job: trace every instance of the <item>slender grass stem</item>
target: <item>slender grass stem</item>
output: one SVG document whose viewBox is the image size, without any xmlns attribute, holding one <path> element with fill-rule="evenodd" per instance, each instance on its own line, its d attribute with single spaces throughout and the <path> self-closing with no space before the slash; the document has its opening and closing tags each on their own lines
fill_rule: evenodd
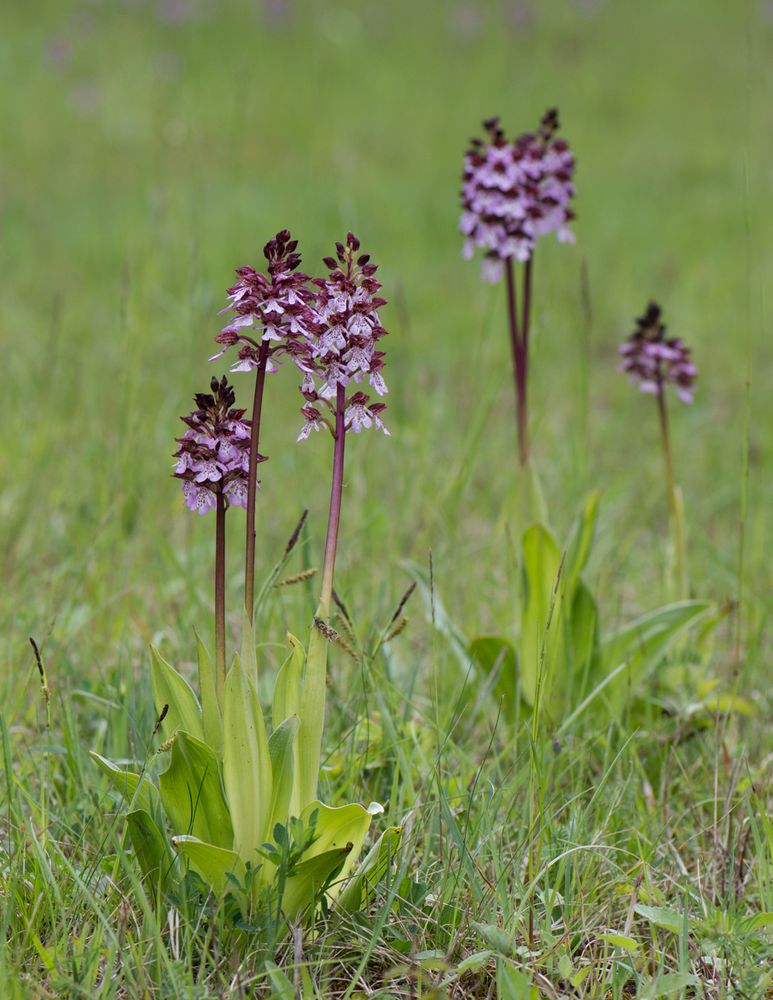
<svg viewBox="0 0 773 1000">
<path fill-rule="evenodd" d="M 263 341 L 259 349 L 253 405 L 250 442 L 246 526 L 245 567 L 245 607 L 250 623 L 254 621 L 254 578 L 255 574 L 256 512 L 257 471 L 260 426 L 265 378 L 269 347 L 269 341 Z"/>
<path fill-rule="evenodd" d="M 216 687 L 218 703 L 222 705 L 226 670 L 225 641 L 225 520 L 226 510 L 223 492 L 219 491 L 216 498 L 216 546 L 215 569 L 215 647 Z"/>
</svg>

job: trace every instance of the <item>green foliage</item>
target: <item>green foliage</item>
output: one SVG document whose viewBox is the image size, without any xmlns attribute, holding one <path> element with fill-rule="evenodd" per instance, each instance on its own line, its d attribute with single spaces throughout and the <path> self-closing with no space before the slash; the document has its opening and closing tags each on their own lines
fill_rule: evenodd
<svg viewBox="0 0 773 1000">
<path fill-rule="evenodd" d="M 285 714 L 302 705 L 304 647 L 290 636 L 290 652 L 279 674 L 274 695 L 274 728 L 269 740 L 257 691 L 258 667 L 253 626 L 245 618 L 242 648 L 225 679 L 222 715 L 217 697 L 203 697 L 201 707 L 188 683 L 153 649 L 153 684 L 158 714 L 168 705 L 162 725 L 167 730 L 178 726 L 158 752 L 170 755 L 168 765 L 158 776 L 158 788 L 146 775 L 125 771 L 94 751 L 91 756 L 132 807 L 127 817 L 132 847 L 143 872 L 157 889 L 169 890 L 188 867 L 217 896 L 230 895 L 246 915 L 263 907 L 276 914 L 276 924 L 314 917 L 322 899 L 332 902 L 339 894 L 360 855 L 371 821 L 371 812 L 356 804 L 330 807 L 315 799 L 303 805 L 298 816 L 293 811 L 305 788 L 318 783 L 318 774 L 304 776 L 296 747 L 301 721 L 297 714 Z M 376 882 L 383 878 L 400 842 L 400 828 L 392 828 L 382 836 L 347 887 L 343 910 L 353 913 L 369 900 Z M 199 640 L 199 680 L 202 690 L 213 684 L 210 659 Z M 215 746 L 181 728 L 183 721 L 198 733 L 213 733 Z M 165 836 L 162 812 L 171 830 L 171 839 Z M 184 865 L 174 865 L 175 851 Z"/>
</svg>

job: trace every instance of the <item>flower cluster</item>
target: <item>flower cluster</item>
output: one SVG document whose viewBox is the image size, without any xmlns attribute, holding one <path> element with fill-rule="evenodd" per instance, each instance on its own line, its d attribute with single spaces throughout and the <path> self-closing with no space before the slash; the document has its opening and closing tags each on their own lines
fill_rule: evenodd
<svg viewBox="0 0 773 1000">
<path fill-rule="evenodd" d="M 666 327 L 661 320 L 662 310 L 655 302 L 649 304 L 646 313 L 636 320 L 636 328 L 619 349 L 623 359 L 619 370 L 630 374 L 632 382 L 638 381 L 641 392 L 661 395 L 666 384 L 674 385 L 680 398 L 687 403 L 692 402 L 697 369 L 690 358 L 690 350 L 679 338 L 666 338 Z"/>
<path fill-rule="evenodd" d="M 234 408 L 235 394 L 224 376 L 220 383 L 215 377 L 210 381 L 211 394 L 199 393 L 195 395 L 196 409 L 188 416 L 180 417 L 188 428 L 178 442 L 180 446 L 175 455 L 177 459 L 174 476 L 182 480 L 182 489 L 187 507 L 203 515 L 216 506 L 217 494 L 222 494 L 230 505 L 246 507 L 249 462 L 250 422 L 244 419 L 244 409 Z"/>
<path fill-rule="evenodd" d="M 216 360 L 232 346 L 238 346 L 238 359 L 231 371 L 248 371 L 258 367 L 261 344 L 267 344 L 267 371 L 272 372 L 277 369 L 271 358 L 279 353 L 287 353 L 301 365 L 309 352 L 307 339 L 311 317 L 309 305 L 314 295 L 308 286 L 309 277 L 298 269 L 302 259 L 297 252 L 297 241 L 292 239 L 289 230 L 283 230 L 267 243 L 263 251 L 267 261 L 267 274 L 260 273 L 250 266 L 237 268 L 238 282 L 228 290 L 228 304 L 221 313 L 233 312 L 233 317 L 215 338 L 223 349 L 209 360 Z M 253 337 L 248 331 L 256 331 Z"/>
<path fill-rule="evenodd" d="M 544 115 L 537 133 L 523 133 L 513 142 L 508 141 L 497 117 L 483 122 L 489 140 L 473 139 L 464 161 L 460 230 L 465 235 L 464 256 L 470 259 L 477 247 L 485 251 L 482 273 L 485 280 L 498 281 L 503 274 L 503 262 L 509 258 L 525 261 L 531 257 L 538 238 L 555 230 L 561 242 L 573 242 L 574 237 L 568 225 L 575 215 L 569 203 L 575 192 L 573 180 L 575 160 L 566 142 L 556 136 L 559 116 L 554 108 Z"/>
<path fill-rule="evenodd" d="M 387 301 L 378 295 L 381 285 L 375 276 L 377 266 L 371 263 L 369 255 L 359 253 L 360 241 L 350 232 L 345 244 L 336 244 L 336 258 L 328 257 L 323 260 L 330 273 L 327 277 L 312 280 L 317 294 L 313 308 L 314 320 L 311 328 L 309 365 L 299 364 L 304 373 L 301 391 L 306 401 L 301 411 L 306 421 L 298 439 L 303 439 L 326 423 L 318 404 L 323 404 L 334 414 L 338 405 L 338 389 L 344 389 L 351 383 L 360 384 L 365 377 L 379 396 L 389 391 L 383 378 L 384 352 L 377 349 L 376 344 L 387 332 L 380 323 L 378 311 Z M 386 406 L 381 402 L 370 403 L 370 397 L 362 391 L 355 391 L 345 402 L 345 428 L 358 432 L 373 425 L 388 433 L 380 417 Z"/>
</svg>

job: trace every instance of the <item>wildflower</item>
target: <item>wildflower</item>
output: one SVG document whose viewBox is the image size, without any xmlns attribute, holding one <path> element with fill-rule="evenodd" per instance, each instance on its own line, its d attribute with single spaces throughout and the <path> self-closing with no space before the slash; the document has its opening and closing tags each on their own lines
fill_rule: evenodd
<svg viewBox="0 0 773 1000">
<path fill-rule="evenodd" d="M 369 396 L 357 390 L 347 401 L 346 390 L 352 384 L 359 384 L 366 380 L 379 396 L 389 392 L 383 374 L 385 354 L 375 346 L 387 333 L 380 321 L 379 311 L 387 302 L 378 294 L 382 286 L 375 276 L 378 267 L 371 263 L 369 254 L 359 254 L 360 241 L 349 232 L 346 244 L 336 244 L 336 257 L 326 257 L 324 262 L 330 273 L 326 278 L 314 279 L 316 298 L 313 308 L 313 322 L 308 325 L 310 353 L 304 357 L 301 367 L 304 377 L 301 389 L 307 404 L 301 409 L 306 421 L 298 440 L 308 437 L 311 429 L 319 430 L 322 422 L 320 411 L 314 404 L 321 403 L 335 416 L 339 389 L 343 391 L 343 405 L 347 427 L 356 431 L 374 426 L 388 433 L 380 417 L 384 404 L 369 404 Z"/>
<path fill-rule="evenodd" d="M 198 393 L 195 397 L 197 409 L 187 416 L 181 418 L 188 428 L 178 442 L 180 446 L 175 455 L 177 460 L 173 475 L 182 480 L 183 497 L 188 508 L 202 515 L 215 508 L 220 494 L 230 506 L 246 507 L 250 438 L 250 424 L 244 417 L 244 409 L 234 408 L 235 396 L 225 377 L 220 382 L 214 377 L 210 382 L 210 394 Z"/>
<path fill-rule="evenodd" d="M 680 399 L 686 403 L 692 402 L 697 369 L 690 357 L 690 351 L 680 338 L 667 338 L 660 305 L 651 301 L 644 314 L 636 319 L 636 327 L 619 349 L 622 360 L 618 370 L 628 373 L 632 382 L 638 384 L 641 391 L 654 396 L 657 404 L 664 464 L 666 489 L 669 501 L 676 596 L 683 598 L 689 597 L 686 535 L 681 492 L 675 480 L 671 445 L 670 426 L 665 389 L 669 383 L 674 386 Z"/>
<path fill-rule="evenodd" d="M 238 280 L 228 291 L 228 304 L 221 312 L 232 312 L 232 318 L 215 339 L 223 349 L 209 360 L 220 358 L 230 347 L 238 346 L 238 358 L 231 371 L 248 371 L 260 367 L 260 344 L 268 343 L 267 371 L 276 371 L 276 365 L 269 358 L 282 353 L 290 353 L 296 360 L 303 354 L 310 316 L 309 304 L 314 295 L 308 287 L 308 276 L 298 270 L 302 258 L 297 252 L 297 241 L 292 239 L 289 230 L 282 230 L 268 242 L 263 251 L 267 261 L 267 275 L 248 265 L 239 267 L 236 272 Z"/>
<path fill-rule="evenodd" d="M 538 131 L 524 133 L 512 142 L 508 141 L 497 116 L 483 122 L 489 140 L 473 139 L 464 160 L 460 229 L 465 237 L 464 256 L 471 259 L 476 248 L 485 250 L 482 268 L 483 280 L 497 282 L 504 273 L 504 260 L 513 259 L 524 262 L 531 258 L 538 238 L 555 231 L 560 242 L 572 242 L 574 238 L 568 225 L 575 216 L 569 204 L 575 193 L 573 181 L 575 160 L 566 142 L 556 136 L 559 116 L 554 108 L 544 115 Z"/>
<path fill-rule="evenodd" d="M 686 403 L 692 403 L 697 369 L 690 357 L 690 350 L 680 338 L 666 338 L 666 326 L 661 320 L 662 312 L 658 304 L 651 302 L 644 315 L 636 319 L 636 328 L 619 349 L 622 359 L 619 371 L 629 373 L 632 383 L 638 380 L 640 391 L 661 396 L 667 383 L 674 386 L 680 399 Z"/>
</svg>

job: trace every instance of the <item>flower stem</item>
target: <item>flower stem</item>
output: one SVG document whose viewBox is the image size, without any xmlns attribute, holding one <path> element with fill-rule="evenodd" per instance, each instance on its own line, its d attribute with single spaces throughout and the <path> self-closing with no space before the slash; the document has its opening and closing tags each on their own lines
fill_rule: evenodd
<svg viewBox="0 0 773 1000">
<path fill-rule="evenodd" d="M 222 490 L 217 493 L 216 500 L 216 544 L 215 567 L 215 644 L 216 690 L 218 703 L 222 705 L 226 669 L 225 642 L 225 523 L 226 509 L 224 496 Z"/>
<path fill-rule="evenodd" d="M 326 702 L 328 638 L 319 629 L 318 622 L 324 623 L 329 616 L 332 598 L 334 569 L 340 520 L 343 481 L 345 438 L 346 431 L 344 415 L 346 403 L 344 386 L 338 385 L 336 400 L 336 425 L 331 494 L 320 599 L 310 635 L 302 688 L 298 740 L 298 762 L 293 800 L 300 811 L 316 799 L 318 787 Z"/>
<path fill-rule="evenodd" d="M 511 256 L 506 262 L 506 267 L 508 310 L 508 317 L 513 355 L 516 393 L 516 410 L 519 450 L 519 461 L 521 466 L 525 465 L 528 455 L 526 396 L 526 375 L 524 345 L 519 330 L 513 260 Z"/>
<path fill-rule="evenodd" d="M 687 599 L 689 595 L 689 582 L 687 572 L 687 558 L 686 537 L 683 506 L 681 492 L 675 481 L 673 467 L 668 416 L 665 398 L 664 385 L 660 381 L 658 385 L 657 399 L 666 477 L 669 506 L 674 565 L 674 588 L 679 599 Z"/>
<path fill-rule="evenodd" d="M 253 405 L 250 441 L 246 525 L 245 566 L 245 607 L 250 623 L 254 621 L 254 586 L 255 566 L 257 469 L 261 414 L 266 370 L 269 348 L 269 341 L 263 341 L 259 349 Z"/>
<path fill-rule="evenodd" d="M 335 439 L 330 504 L 324 558 L 320 599 L 318 616 L 324 618 L 328 616 L 332 597 L 333 583 L 341 510 L 344 464 L 345 440 L 345 386 L 337 385 Z"/>
<path fill-rule="evenodd" d="M 667 488 L 669 500 L 669 507 L 673 517 L 676 511 L 676 503 L 675 484 L 671 451 L 669 425 L 663 384 L 659 384 L 656 396 L 657 401 L 666 476 Z"/>
<path fill-rule="evenodd" d="M 522 381 L 520 392 L 519 406 L 522 412 L 520 418 L 522 429 L 522 435 L 520 439 L 520 460 L 522 467 L 528 460 L 529 452 L 527 394 L 528 384 L 528 358 L 532 289 L 532 269 L 533 255 L 524 263 L 521 331 Z"/>
</svg>

